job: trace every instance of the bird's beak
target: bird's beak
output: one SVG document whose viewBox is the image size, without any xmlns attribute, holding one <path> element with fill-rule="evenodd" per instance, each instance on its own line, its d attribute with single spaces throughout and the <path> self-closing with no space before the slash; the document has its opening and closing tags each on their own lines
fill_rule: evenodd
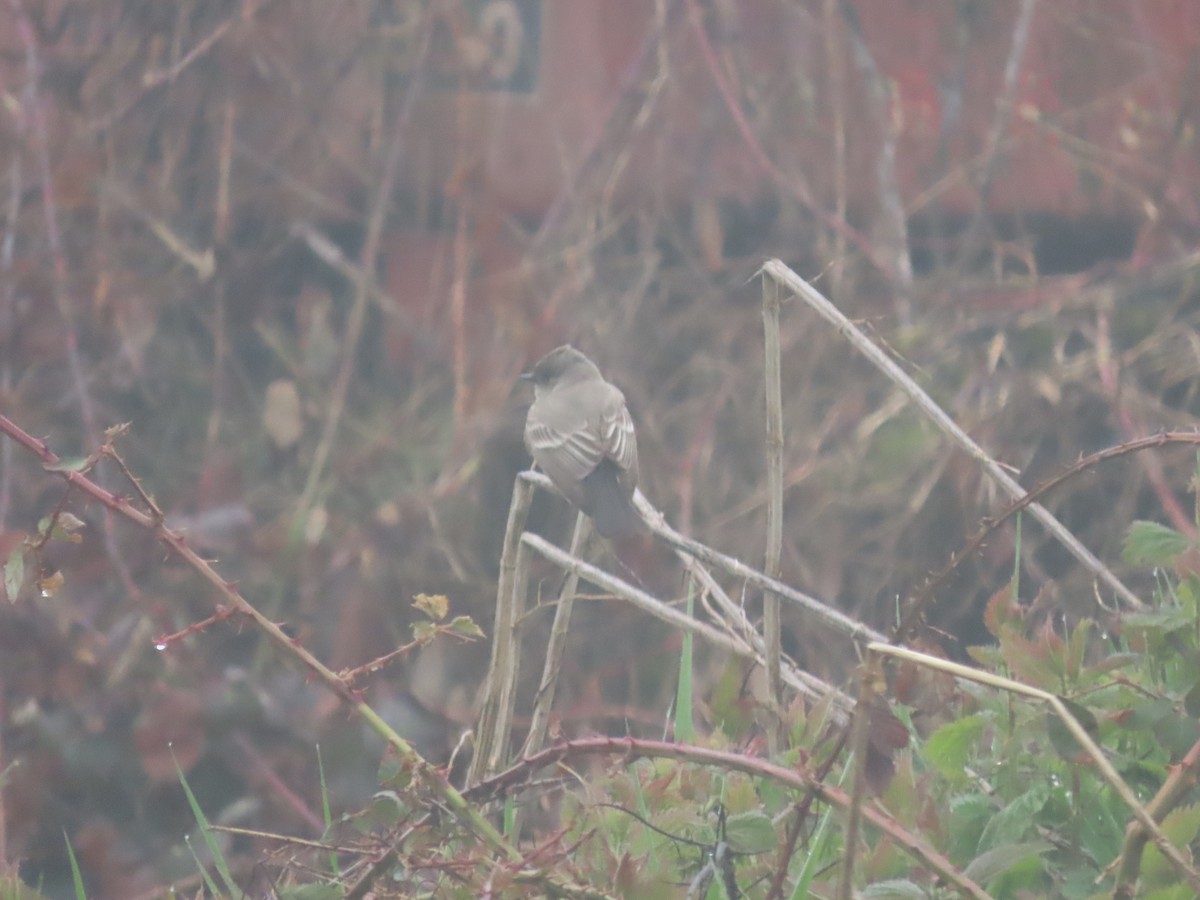
<svg viewBox="0 0 1200 900">
<path fill-rule="evenodd" d="M 533 372 L 531 371 L 521 373 L 518 377 L 519 380 L 524 381 L 532 382 L 534 378 Z"/>
</svg>

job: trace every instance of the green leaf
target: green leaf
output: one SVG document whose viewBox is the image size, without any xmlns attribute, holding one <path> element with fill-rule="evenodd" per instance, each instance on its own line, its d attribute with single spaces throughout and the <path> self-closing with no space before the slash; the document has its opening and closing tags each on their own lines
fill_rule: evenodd
<svg viewBox="0 0 1200 900">
<path fill-rule="evenodd" d="M 1036 818 L 1048 799 L 1048 789 L 1042 785 L 1038 785 L 1019 797 L 992 817 L 985 827 L 979 843 L 980 848 L 985 851 L 1020 842 L 1035 826 Z"/>
<path fill-rule="evenodd" d="M 10 602 L 16 602 L 24 579 L 24 547 L 23 543 L 14 548 L 4 567 L 4 587 L 6 595 Z"/>
<path fill-rule="evenodd" d="M 427 620 L 420 620 L 412 624 L 412 632 L 414 641 L 423 644 L 429 644 L 434 640 L 438 632 L 438 627 L 434 622 Z"/>
<path fill-rule="evenodd" d="M 1190 543 L 1186 536 L 1166 526 L 1153 522 L 1138 519 L 1130 525 L 1122 555 L 1125 561 L 1134 565 L 1165 566 L 1189 549 Z"/>
<path fill-rule="evenodd" d="M 875 883 L 868 886 L 855 895 L 862 900 L 926 900 L 930 895 L 926 890 L 912 881 L 901 879 L 894 879 Z"/>
<path fill-rule="evenodd" d="M 458 636 L 471 639 L 482 639 L 486 636 L 483 631 L 475 621 L 468 616 L 458 616 L 451 620 L 445 627 L 447 631 Z"/>
<path fill-rule="evenodd" d="M 1043 855 L 1053 849 L 1053 845 L 1044 841 L 1032 841 L 997 847 L 980 855 L 965 868 L 963 875 L 980 884 L 986 884 L 1004 872 L 1021 863 L 1031 856 Z"/>
<path fill-rule="evenodd" d="M 422 593 L 415 595 L 413 603 L 414 607 L 434 621 L 440 621 L 448 614 L 449 600 L 445 595 L 430 595 Z"/>
<path fill-rule="evenodd" d="M 215 866 L 231 896 L 238 897 L 242 895 L 233 878 L 226 859 L 210 828 L 209 823 L 184 774 L 172 750 L 172 758 L 175 764 L 178 779 L 184 791 L 189 806 L 198 824 Z"/>
<path fill-rule="evenodd" d="M 1160 824 L 1162 831 L 1169 841 L 1178 848 L 1188 846 L 1200 832 L 1200 804 L 1175 809 L 1168 813 Z M 1172 863 L 1168 861 L 1154 844 L 1150 843 L 1146 846 L 1142 860 L 1142 874 L 1147 887 L 1166 887 L 1178 882 L 1178 875 Z"/>
<path fill-rule="evenodd" d="M 86 900 L 87 897 L 81 873 L 71 843 L 64 829 L 64 837 L 66 844 L 72 875 L 74 889 L 77 900 Z"/>
<path fill-rule="evenodd" d="M 280 900 L 340 900 L 345 896 L 344 891 L 334 885 L 314 883 L 310 884 L 281 888 L 278 893 Z"/>
<path fill-rule="evenodd" d="M 987 721 L 982 714 L 976 714 L 947 723 L 936 730 L 926 741 L 924 755 L 926 760 L 944 777 L 956 782 L 961 782 L 966 778 L 964 770 L 973 744 L 982 731 Z"/>
<path fill-rule="evenodd" d="M 81 472 L 87 467 L 88 461 L 87 457 L 71 457 L 61 459 L 56 463 L 44 465 L 45 470 L 51 472 Z"/>
<path fill-rule="evenodd" d="M 969 860 L 978 854 L 979 843 L 984 829 L 995 813 L 995 804 L 986 796 L 977 792 L 953 798 L 950 803 L 950 817 L 946 824 L 951 858 L 957 861 Z"/>
<path fill-rule="evenodd" d="M 1189 886 L 1176 883 L 1169 886 L 1156 890 L 1148 891 L 1140 895 L 1141 900 L 1194 900 L 1195 894 Z"/>
<path fill-rule="evenodd" d="M 758 812 L 747 812 L 728 816 L 726 820 L 726 841 L 736 853 L 753 854 L 768 852 L 776 846 L 777 839 L 774 827 L 769 816 Z"/>
</svg>

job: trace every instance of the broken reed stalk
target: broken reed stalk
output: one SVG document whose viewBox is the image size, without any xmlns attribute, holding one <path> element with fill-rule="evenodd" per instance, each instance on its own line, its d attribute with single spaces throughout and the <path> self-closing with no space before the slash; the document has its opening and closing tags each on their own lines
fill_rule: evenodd
<svg viewBox="0 0 1200 900">
<path fill-rule="evenodd" d="M 745 638 L 727 632 L 694 618 L 689 617 L 678 609 L 615 576 L 573 556 L 537 535 L 527 533 L 520 538 L 522 543 L 565 571 L 575 573 L 600 588 L 626 600 L 636 607 L 668 624 L 688 631 L 718 648 L 759 664 L 763 662 L 761 647 L 755 647 Z M 783 677 L 786 684 L 796 690 L 811 696 L 822 698 L 832 694 L 840 712 L 850 709 L 851 701 L 835 688 L 789 664 L 784 668 Z"/>
<path fill-rule="evenodd" d="M 781 378 L 780 311 L 783 291 L 779 284 L 769 279 L 763 279 L 764 366 L 766 406 L 765 417 L 766 422 L 767 526 L 764 572 L 770 578 L 779 579 L 781 574 L 783 511 L 783 457 L 784 445 Z M 780 740 L 782 701 L 780 600 L 774 592 L 766 591 L 763 596 L 763 638 L 771 723 L 767 731 L 769 752 L 775 758 L 779 749 Z"/>
<path fill-rule="evenodd" d="M 535 699 L 531 715 L 529 730 L 523 750 L 523 756 L 530 756 L 540 751 L 543 747 L 574 604 L 577 593 L 579 575 L 575 572 L 569 572 L 558 598 L 551 632 L 547 645 L 542 677 Z M 576 557 L 580 557 L 590 533 L 590 519 L 580 511 L 577 516 L 569 553 Z"/>
<path fill-rule="evenodd" d="M 489 759 L 496 753 L 495 747 L 507 747 L 507 727 L 501 712 L 506 697 L 513 697 L 517 649 L 515 645 L 516 629 L 519 618 L 517 602 L 523 602 L 524 592 L 518 601 L 516 586 L 522 580 L 518 576 L 519 539 L 524 530 L 532 498 L 533 486 L 523 479 L 515 479 L 500 561 L 492 651 L 488 672 L 481 694 L 482 700 L 476 726 L 475 746 L 466 782 L 467 786 L 475 784 L 484 779 Z M 503 684 L 506 677 L 511 681 L 507 687 Z"/>
<path fill-rule="evenodd" d="M 860 330 L 822 294 L 780 260 L 771 258 L 760 270 L 764 275 L 780 284 L 806 303 L 831 324 L 859 351 L 905 393 L 928 418 L 983 467 L 984 471 L 1007 493 L 1016 500 L 1023 497 L 1026 491 L 944 411 L 928 395 L 906 372 Z M 1129 607 L 1135 609 L 1145 608 L 1143 602 L 1042 505 L 1033 503 L 1029 508 L 1032 515 L 1083 565 L 1098 579 L 1104 583 Z"/>
</svg>

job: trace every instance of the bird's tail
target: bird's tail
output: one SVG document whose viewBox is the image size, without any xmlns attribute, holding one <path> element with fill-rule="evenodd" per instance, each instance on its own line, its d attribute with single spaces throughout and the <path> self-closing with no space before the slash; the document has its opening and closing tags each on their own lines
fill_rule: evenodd
<svg viewBox="0 0 1200 900">
<path fill-rule="evenodd" d="M 596 470 L 584 478 L 582 485 L 584 492 L 584 510 L 591 516 L 596 532 L 606 538 L 622 537 L 643 532 L 649 528 L 634 506 L 631 497 L 617 479 L 616 467 L 606 459 Z"/>
</svg>

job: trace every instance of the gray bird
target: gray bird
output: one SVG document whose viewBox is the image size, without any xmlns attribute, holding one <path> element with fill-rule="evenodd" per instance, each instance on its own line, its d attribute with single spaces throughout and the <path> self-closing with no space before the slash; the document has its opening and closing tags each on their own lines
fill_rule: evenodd
<svg viewBox="0 0 1200 900">
<path fill-rule="evenodd" d="M 524 432 L 525 444 L 537 465 L 569 500 L 591 517 L 597 532 L 604 537 L 616 537 L 644 530 L 646 525 L 630 501 L 639 477 L 635 430 L 622 392 L 604 379 L 596 365 L 574 347 L 565 344 L 545 355 L 523 378 L 533 382 L 536 396 L 527 416 Z"/>
</svg>

